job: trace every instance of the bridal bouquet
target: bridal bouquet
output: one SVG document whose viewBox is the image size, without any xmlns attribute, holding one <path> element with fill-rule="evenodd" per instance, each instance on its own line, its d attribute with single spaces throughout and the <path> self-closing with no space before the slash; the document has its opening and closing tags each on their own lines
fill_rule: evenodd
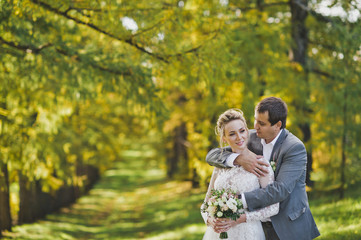
<svg viewBox="0 0 361 240">
<path fill-rule="evenodd" d="M 230 218 L 235 221 L 239 218 L 242 213 L 244 213 L 243 206 L 242 202 L 238 199 L 237 195 L 234 190 L 228 189 L 220 189 L 222 190 L 211 189 L 211 194 L 207 202 L 203 203 L 202 211 L 207 213 L 211 216 L 217 218 Z M 221 239 L 227 239 L 228 237 L 227 232 L 223 232 L 219 234 Z"/>
</svg>

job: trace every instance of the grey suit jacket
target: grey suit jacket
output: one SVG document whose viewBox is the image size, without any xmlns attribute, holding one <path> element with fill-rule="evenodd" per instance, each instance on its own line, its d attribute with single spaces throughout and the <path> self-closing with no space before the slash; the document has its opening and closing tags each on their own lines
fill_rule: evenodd
<svg viewBox="0 0 361 240">
<path fill-rule="evenodd" d="M 275 181 L 264 188 L 257 189 L 253 191 L 244 193 L 249 211 L 253 211 L 270 205 L 275 203 L 280 202 L 280 206 L 279 213 L 271 218 L 273 226 L 280 239 L 285 240 L 295 239 L 300 240 L 307 240 L 315 238 L 320 235 L 311 212 L 309 208 L 308 199 L 305 187 L 307 155 L 304 145 L 299 139 L 287 130 L 285 128 L 276 142 L 270 157 L 276 162 Z M 211 165 L 224 168 L 226 159 L 231 154 L 230 148 L 220 149 L 213 149 L 207 154 L 206 161 Z M 256 154 L 262 155 L 262 145 L 254 130 L 250 130 L 248 148 Z"/>
</svg>

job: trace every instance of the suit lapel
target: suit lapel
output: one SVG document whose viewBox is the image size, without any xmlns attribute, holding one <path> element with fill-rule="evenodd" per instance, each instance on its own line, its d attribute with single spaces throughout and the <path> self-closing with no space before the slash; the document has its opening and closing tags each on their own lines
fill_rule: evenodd
<svg viewBox="0 0 361 240">
<path fill-rule="evenodd" d="M 281 134 L 276 142 L 271 154 L 271 161 L 274 161 L 276 164 L 275 177 L 276 177 L 279 171 L 281 163 L 282 163 L 282 159 L 278 159 L 280 152 L 282 144 L 288 135 L 288 130 L 284 129 L 283 130 Z"/>
</svg>

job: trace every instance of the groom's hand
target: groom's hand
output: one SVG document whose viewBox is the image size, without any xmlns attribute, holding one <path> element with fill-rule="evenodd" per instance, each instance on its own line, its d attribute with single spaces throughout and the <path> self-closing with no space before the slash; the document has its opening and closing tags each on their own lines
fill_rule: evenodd
<svg viewBox="0 0 361 240">
<path fill-rule="evenodd" d="M 263 160 L 263 156 L 257 155 L 251 152 L 246 153 L 248 154 L 241 154 L 235 159 L 234 164 L 242 166 L 245 170 L 256 175 L 258 177 L 265 176 L 268 172 L 267 167 L 270 165 L 265 161 Z"/>
</svg>

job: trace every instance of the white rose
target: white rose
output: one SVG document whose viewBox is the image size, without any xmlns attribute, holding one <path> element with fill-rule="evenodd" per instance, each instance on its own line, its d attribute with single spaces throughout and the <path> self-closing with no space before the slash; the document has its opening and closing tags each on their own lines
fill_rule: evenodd
<svg viewBox="0 0 361 240">
<path fill-rule="evenodd" d="M 214 216 L 214 215 L 216 211 L 216 207 L 212 206 L 209 206 L 206 211 L 211 215 Z"/>
<path fill-rule="evenodd" d="M 237 205 L 237 203 L 235 199 L 231 198 L 227 201 L 227 204 L 230 208 L 230 205 Z"/>
<path fill-rule="evenodd" d="M 225 204 L 221 209 L 223 211 L 227 211 L 229 208 L 229 206 Z"/>
<path fill-rule="evenodd" d="M 222 217 L 223 215 L 223 213 L 219 211 L 217 213 L 217 217 Z"/>
<path fill-rule="evenodd" d="M 235 200 L 231 198 L 231 199 L 228 200 L 227 203 L 226 203 L 229 208 L 234 212 L 238 211 L 237 210 L 237 202 Z"/>
</svg>

